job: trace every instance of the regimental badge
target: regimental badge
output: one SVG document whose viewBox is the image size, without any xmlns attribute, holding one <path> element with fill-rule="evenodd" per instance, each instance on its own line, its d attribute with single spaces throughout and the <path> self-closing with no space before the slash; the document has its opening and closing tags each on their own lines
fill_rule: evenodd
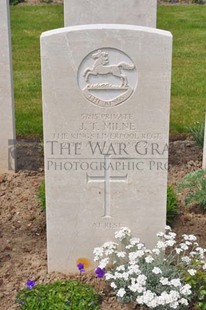
<svg viewBox="0 0 206 310">
<path fill-rule="evenodd" d="M 126 54 L 119 50 L 111 48 L 102 48 L 92 52 L 84 58 L 79 67 L 78 74 L 78 80 L 79 86 L 82 91 L 85 98 L 94 104 L 101 107 L 113 107 L 118 105 L 124 102 L 130 98 L 136 88 L 137 84 L 137 71 L 135 66 L 132 60 Z"/>
</svg>

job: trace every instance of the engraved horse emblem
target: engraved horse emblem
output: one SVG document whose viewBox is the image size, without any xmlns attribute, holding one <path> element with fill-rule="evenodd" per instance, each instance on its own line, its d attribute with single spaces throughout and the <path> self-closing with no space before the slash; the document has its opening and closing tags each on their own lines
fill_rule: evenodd
<svg viewBox="0 0 206 310">
<path fill-rule="evenodd" d="M 128 87 L 128 81 L 127 76 L 121 71 L 126 70 L 132 70 L 136 67 L 132 64 L 129 64 L 125 62 L 122 62 L 118 64 L 113 65 L 109 65 L 109 55 L 107 52 L 100 50 L 96 51 L 98 52 L 92 54 L 92 58 L 93 58 L 95 62 L 91 68 L 88 68 L 84 71 L 83 76 L 86 82 L 90 85 L 89 80 L 90 75 L 96 76 L 99 75 L 109 75 L 109 74 L 113 75 L 113 76 L 121 79 L 121 85 L 120 87 L 124 88 Z"/>
</svg>

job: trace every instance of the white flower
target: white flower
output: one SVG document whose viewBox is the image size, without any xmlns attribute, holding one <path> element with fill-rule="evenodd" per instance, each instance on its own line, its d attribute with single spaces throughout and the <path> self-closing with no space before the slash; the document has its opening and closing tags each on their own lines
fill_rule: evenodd
<svg viewBox="0 0 206 310">
<path fill-rule="evenodd" d="M 166 245 L 169 246 L 173 247 L 172 246 L 177 242 L 174 240 L 168 240 L 167 242 L 166 240 Z"/>
<path fill-rule="evenodd" d="M 131 234 L 131 230 L 130 229 L 126 227 L 122 227 L 118 232 L 115 232 L 115 238 L 120 240 L 121 241 L 128 236 L 132 235 Z"/>
<path fill-rule="evenodd" d="M 138 257 L 141 257 L 139 251 L 135 252 L 133 252 L 129 253 L 129 260 L 130 264 L 136 264 L 137 260 L 138 262 Z"/>
<path fill-rule="evenodd" d="M 174 239 L 176 238 L 176 233 L 172 232 L 169 232 L 169 234 L 173 240 Z"/>
<path fill-rule="evenodd" d="M 170 303 L 170 307 L 174 309 L 178 309 L 177 308 L 179 304 L 176 300 L 175 302 Z"/>
<path fill-rule="evenodd" d="M 188 305 L 188 303 L 187 299 L 183 298 L 182 297 L 179 301 L 180 304 L 184 305 Z"/>
<path fill-rule="evenodd" d="M 156 267 L 154 267 L 152 271 L 154 274 L 161 274 L 162 272 L 160 268 Z"/>
<path fill-rule="evenodd" d="M 131 231 L 126 227 L 124 227 L 114 234 L 119 244 L 112 242 L 107 242 L 101 247 L 94 249 L 95 259 L 99 262 L 98 266 L 103 269 L 111 262 L 112 264 L 111 270 L 105 274 L 105 279 L 110 282 L 110 286 L 115 290 L 117 297 L 134 301 L 134 297 L 139 304 L 151 309 L 175 309 L 186 308 L 189 304 L 188 300 L 192 293 L 190 285 L 182 283 L 180 278 L 174 278 L 175 270 L 175 261 L 183 268 L 188 269 L 188 275 L 194 276 L 196 272 L 192 267 L 191 262 L 197 263 L 197 268 L 201 267 L 204 270 L 206 270 L 206 262 L 204 257 L 206 250 L 201 248 L 196 242 L 196 237 L 193 235 L 184 235 L 181 243 L 176 246 L 176 234 L 171 231 L 170 227 L 166 228 L 166 233 L 159 232 L 158 235 L 161 238 L 154 249 L 149 250 L 145 246 L 138 238 L 131 238 Z M 152 281 L 158 277 L 158 286 L 155 285 L 156 281 Z M 169 265 L 168 274 L 166 272 L 167 265 Z M 167 276 L 163 277 L 164 271 Z M 163 250 L 168 249 L 168 251 Z"/>
<path fill-rule="evenodd" d="M 188 264 L 192 261 L 191 260 L 188 256 L 184 256 L 181 258 L 182 262 L 184 262 Z"/>
<path fill-rule="evenodd" d="M 140 239 L 138 238 L 131 238 L 130 240 L 130 244 L 133 245 L 135 245 L 139 243 L 140 241 Z"/>
<path fill-rule="evenodd" d="M 126 252 L 121 251 L 123 252 L 118 252 L 116 253 L 117 257 L 122 258 L 124 258 L 126 256 Z"/>
<path fill-rule="evenodd" d="M 150 263 L 155 260 L 154 259 L 151 255 L 150 255 L 145 258 L 146 263 Z"/>
<path fill-rule="evenodd" d="M 175 248 L 176 253 L 179 254 L 183 251 L 181 248 Z"/>
<path fill-rule="evenodd" d="M 166 227 L 165 225 L 165 230 L 167 230 L 171 231 L 171 227 L 167 225 Z"/>
<path fill-rule="evenodd" d="M 155 298 L 156 296 L 157 295 L 149 290 L 148 290 L 143 293 L 142 304 L 144 303 L 150 308 L 155 308 L 157 305 L 157 299 Z M 137 301 L 139 304 L 139 301 L 137 297 Z"/>
<path fill-rule="evenodd" d="M 105 279 L 108 280 L 114 279 L 114 276 L 109 272 L 108 271 L 105 275 Z"/>
<path fill-rule="evenodd" d="M 107 242 L 103 244 L 103 248 L 108 249 L 117 249 L 115 248 L 119 245 L 117 243 L 113 242 Z"/>
<path fill-rule="evenodd" d="M 192 235 L 193 234 L 187 235 L 188 234 L 183 234 L 184 241 L 185 240 L 192 241 L 196 241 L 197 240 L 196 236 Z"/>
<path fill-rule="evenodd" d="M 157 244 L 157 248 L 159 249 L 163 249 L 163 251 L 166 247 L 166 246 L 165 242 L 161 241 L 158 241 Z"/>
<path fill-rule="evenodd" d="M 126 293 L 125 289 L 124 288 L 120 288 L 117 293 L 116 295 L 118 295 L 116 296 L 122 298 Z"/>
<path fill-rule="evenodd" d="M 180 243 L 180 245 L 181 249 L 185 251 L 189 249 L 189 247 L 184 243 Z"/>
<path fill-rule="evenodd" d="M 158 249 L 153 249 L 152 252 L 157 255 L 161 254 L 160 253 L 160 250 Z"/>
<path fill-rule="evenodd" d="M 136 292 L 140 293 L 139 294 L 145 291 L 146 277 L 144 275 L 140 275 L 140 276 L 134 279 L 133 277 L 131 280 L 131 285 L 127 287 L 131 290 L 131 291 L 135 293 Z"/>
<path fill-rule="evenodd" d="M 188 272 L 191 276 L 194 276 L 195 275 L 197 271 L 194 269 L 189 269 Z"/>
<path fill-rule="evenodd" d="M 115 289 L 116 287 L 117 289 L 117 286 L 113 281 L 110 285 L 111 287 Z"/>
<path fill-rule="evenodd" d="M 107 243 L 103 244 L 103 246 L 102 246 L 104 250 L 104 254 L 107 256 L 112 255 L 115 251 L 118 245 L 119 244 L 117 244 L 113 242 L 105 242 Z"/>
<path fill-rule="evenodd" d="M 189 284 L 185 284 L 181 289 L 180 287 L 180 293 L 187 296 L 191 294 L 192 293 L 191 290 L 191 286 Z"/>
<path fill-rule="evenodd" d="M 131 245 L 127 245 L 125 248 L 129 250 L 129 249 L 133 248 L 133 245 L 129 244 Z"/>
<path fill-rule="evenodd" d="M 185 244 L 189 246 L 192 245 L 192 242 L 188 241 L 185 241 Z"/>
<path fill-rule="evenodd" d="M 206 270 L 206 263 L 205 263 L 202 268 L 204 269 L 202 270 Z"/>
<path fill-rule="evenodd" d="M 121 265 L 117 267 L 116 270 L 119 271 L 125 271 L 125 266 L 123 265 Z"/>
<path fill-rule="evenodd" d="M 180 279 L 176 278 L 178 279 L 173 279 L 169 282 L 175 287 L 177 287 L 181 286 L 181 282 Z"/>
<path fill-rule="evenodd" d="M 139 243 L 137 246 L 137 247 L 139 250 L 144 249 L 145 249 L 145 247 L 143 243 Z"/>
<path fill-rule="evenodd" d="M 135 273 L 136 275 L 140 274 L 140 270 L 138 265 L 134 264 L 133 264 L 129 266 L 128 269 L 129 274 L 131 274 Z"/>
<path fill-rule="evenodd" d="M 138 281 L 141 285 L 145 285 L 146 283 L 147 277 L 143 274 L 139 275 L 137 278 L 137 283 Z"/>
<path fill-rule="evenodd" d="M 157 237 L 161 237 L 159 238 L 164 237 L 165 234 L 163 232 L 159 232 L 158 234 L 157 232 Z"/>
<path fill-rule="evenodd" d="M 166 278 L 162 277 L 161 279 L 160 277 L 160 283 L 163 285 L 169 285 L 170 282 L 169 282 L 168 278 Z"/>
<path fill-rule="evenodd" d="M 136 250 L 136 255 L 137 257 L 141 257 L 144 256 L 144 251 L 142 250 L 138 250 L 137 252 Z"/>
<path fill-rule="evenodd" d="M 113 254 L 114 253 L 114 249 L 109 248 L 105 250 L 105 255 L 108 256 Z"/>
<path fill-rule="evenodd" d="M 196 250 L 199 254 L 204 254 L 206 250 L 200 247 L 197 247 Z"/>
<path fill-rule="evenodd" d="M 107 265 L 109 262 L 109 258 L 106 258 L 102 259 L 99 263 L 99 267 L 102 269 L 104 269 Z"/>
<path fill-rule="evenodd" d="M 116 272 L 115 271 L 114 276 L 116 279 L 124 279 L 126 282 L 128 280 L 129 276 L 128 272 L 122 272 L 124 273 Z"/>
<path fill-rule="evenodd" d="M 102 256 L 103 258 L 104 251 L 102 247 L 96 247 L 93 251 L 94 256 L 95 254 L 94 261 L 98 261 Z"/>
</svg>

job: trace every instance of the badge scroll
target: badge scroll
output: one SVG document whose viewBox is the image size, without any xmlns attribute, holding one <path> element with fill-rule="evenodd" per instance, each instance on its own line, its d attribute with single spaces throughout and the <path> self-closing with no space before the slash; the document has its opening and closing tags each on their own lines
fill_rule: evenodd
<svg viewBox="0 0 206 310">
<path fill-rule="evenodd" d="M 133 93 L 136 87 L 137 83 L 137 77 L 136 68 L 133 62 L 126 54 L 119 50 L 110 48 L 102 48 L 92 52 L 87 56 L 84 59 L 80 65 L 78 72 L 78 78 L 79 86 L 82 91 L 85 98 L 94 104 L 101 107 L 113 107 L 118 105 L 126 101 Z"/>
</svg>

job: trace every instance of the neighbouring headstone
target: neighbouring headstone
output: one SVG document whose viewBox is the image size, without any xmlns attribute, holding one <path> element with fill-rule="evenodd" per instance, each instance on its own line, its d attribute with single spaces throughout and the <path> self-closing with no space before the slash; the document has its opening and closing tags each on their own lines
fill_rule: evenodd
<svg viewBox="0 0 206 310">
<path fill-rule="evenodd" d="M 15 170 L 15 129 L 14 110 L 13 87 L 12 67 L 11 62 L 11 53 L 10 30 L 9 1 L 4 0 L 0 0 L 0 106 L 1 110 L 0 117 L 0 173 L 3 173 Z"/>
<path fill-rule="evenodd" d="M 169 123 L 172 45 L 172 37 L 169 32 L 148 28 L 125 25 L 86 25 L 70 27 L 47 32 L 41 35 L 42 80 L 43 96 L 45 161 L 47 214 L 48 263 L 50 271 L 70 272 L 76 270 L 76 261 L 83 257 L 91 260 L 93 248 L 113 239 L 114 231 L 126 225 L 150 247 L 156 242 L 155 234 L 164 229 L 166 220 L 166 201 Z"/>
<path fill-rule="evenodd" d="M 70 26 L 88 24 L 129 24 L 143 26 L 152 27 L 156 28 L 157 2 L 157 0 L 102 0 L 98 1 L 90 0 L 64 0 L 64 22 L 65 26 Z"/>
<path fill-rule="evenodd" d="M 205 116 L 205 120 L 204 135 L 204 139 L 203 154 L 203 159 L 202 168 L 205 169 L 206 169 L 206 114 Z"/>
</svg>

